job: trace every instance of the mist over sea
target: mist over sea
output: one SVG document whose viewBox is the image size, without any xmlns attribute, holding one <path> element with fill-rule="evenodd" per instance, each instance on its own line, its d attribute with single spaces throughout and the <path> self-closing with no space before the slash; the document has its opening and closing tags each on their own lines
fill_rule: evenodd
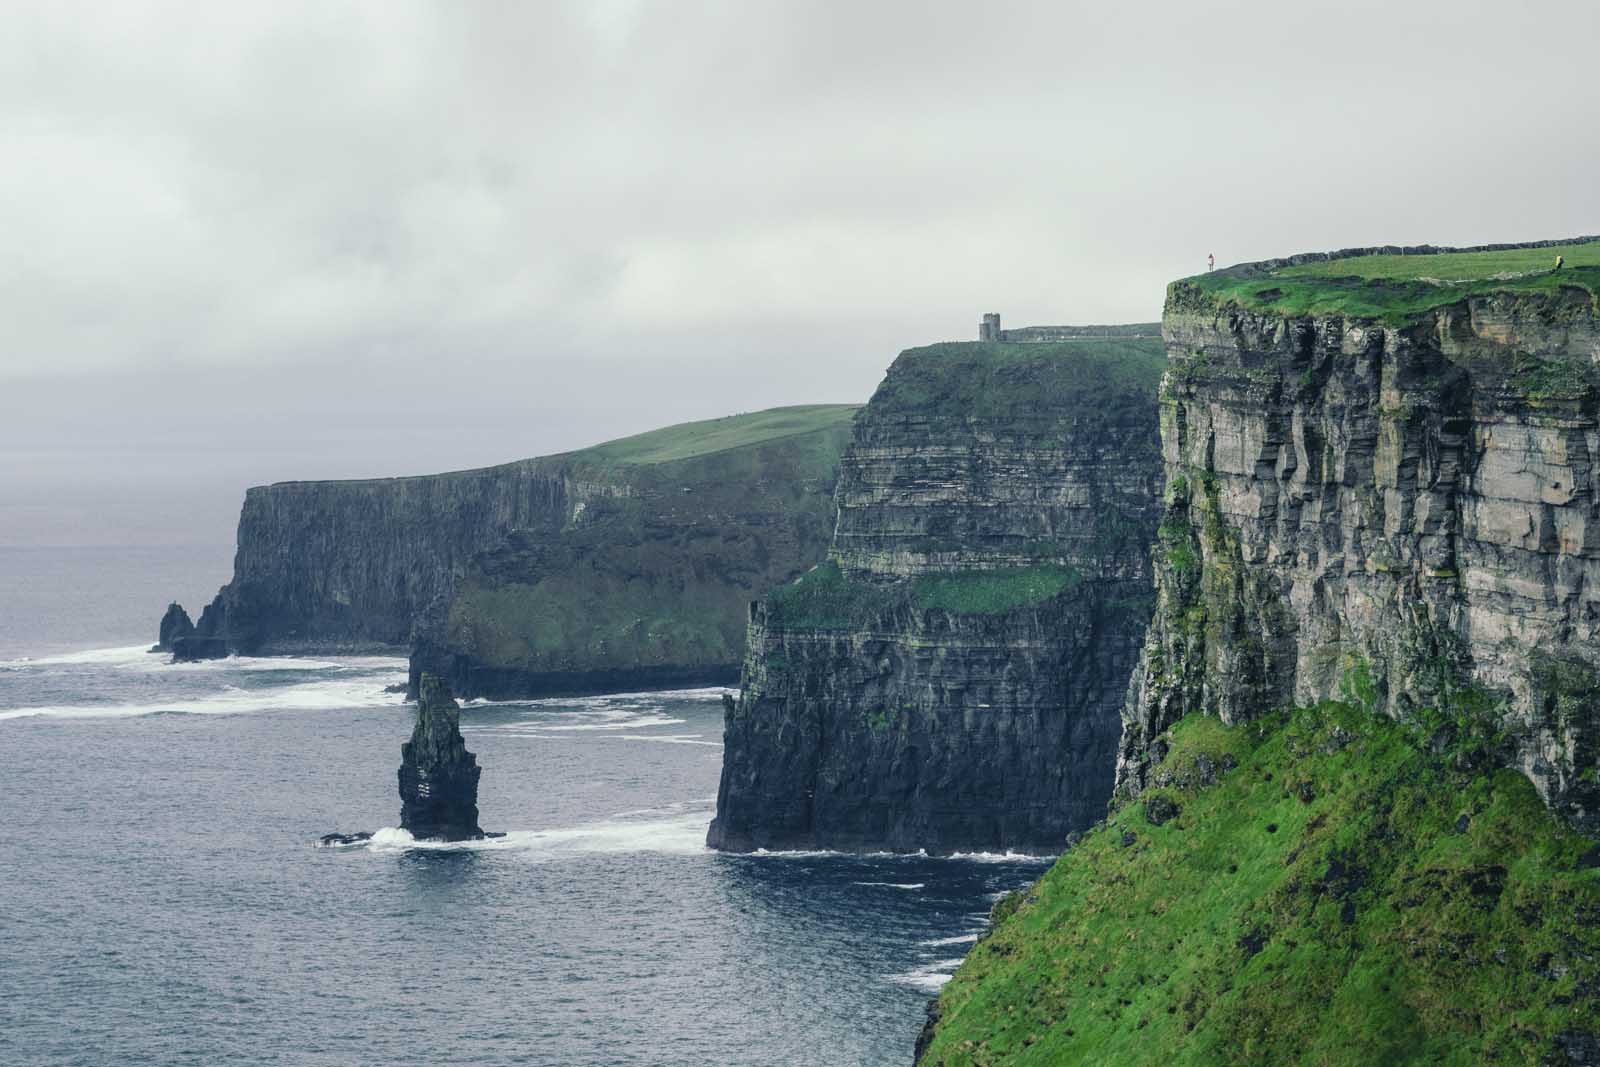
<svg viewBox="0 0 1600 1067">
<path fill-rule="evenodd" d="M 162 607 L 179 592 L 194 612 L 226 573 L 227 556 L 197 557 L 190 549 L 0 550 L 0 747 L 7 769 L 0 837 L 0 1062 L 9 1064 L 428 1063 L 588 1065 L 906 1065 L 927 1002 L 976 936 L 995 896 L 1040 874 L 1041 862 L 815 854 L 728 857 L 702 848 L 721 765 L 720 689 L 466 706 L 462 731 L 482 765 L 481 824 L 508 837 L 464 846 L 418 846 L 399 831 L 395 774 L 412 711 L 384 687 L 404 679 L 404 660 L 389 657 L 247 658 L 177 666 L 146 652 Z M 317 848 L 321 833 L 378 830 L 370 845 Z"/>
</svg>

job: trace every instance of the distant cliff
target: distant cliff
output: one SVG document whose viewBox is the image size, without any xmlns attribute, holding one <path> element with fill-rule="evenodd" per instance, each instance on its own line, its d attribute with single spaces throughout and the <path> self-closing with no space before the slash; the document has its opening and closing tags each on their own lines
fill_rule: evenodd
<svg viewBox="0 0 1600 1067">
<path fill-rule="evenodd" d="M 438 670 L 462 697 L 528 695 L 620 685 L 733 680 L 742 651 L 745 601 L 822 558 L 831 527 L 831 491 L 854 407 L 813 405 L 676 426 L 576 452 L 462 472 L 395 479 L 285 483 L 248 490 L 241 516 L 234 576 L 196 625 L 199 637 L 238 652 L 268 654 L 415 648 L 417 662 Z"/>
<path fill-rule="evenodd" d="M 1110 790 L 1121 700 L 1150 609 L 1149 548 L 1158 518 L 1160 469 L 1155 394 L 1162 361 L 1160 342 L 1137 339 L 1089 339 L 1059 344 L 944 344 L 904 352 L 858 419 L 839 479 L 837 528 L 830 560 L 753 606 L 741 694 L 727 714 L 723 776 L 709 843 L 723 849 L 797 848 L 1051 851 L 1102 814 Z"/>
</svg>

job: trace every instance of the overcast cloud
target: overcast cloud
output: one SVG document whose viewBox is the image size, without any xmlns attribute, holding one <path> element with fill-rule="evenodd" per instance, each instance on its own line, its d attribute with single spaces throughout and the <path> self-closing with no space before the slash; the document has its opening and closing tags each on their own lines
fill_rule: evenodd
<svg viewBox="0 0 1600 1067">
<path fill-rule="evenodd" d="M 418 473 L 556 451 L 676 421 L 788 403 L 865 400 L 899 348 L 974 335 L 981 311 L 1000 310 L 1009 324 L 1154 320 L 1166 281 L 1220 262 L 1373 242 L 1479 243 L 1600 232 L 1600 94 L 1592 72 L 1600 19 L 1595 3 L 822 3 L 297 3 L 5 4 L 0 60 L 0 544 L 227 540 L 244 486 L 267 480 Z"/>
</svg>

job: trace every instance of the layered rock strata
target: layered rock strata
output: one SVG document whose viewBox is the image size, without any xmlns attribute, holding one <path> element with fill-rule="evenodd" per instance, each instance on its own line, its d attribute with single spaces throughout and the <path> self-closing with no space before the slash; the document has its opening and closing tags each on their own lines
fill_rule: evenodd
<svg viewBox="0 0 1600 1067">
<path fill-rule="evenodd" d="M 443 673 L 462 696 L 509 697 L 734 680 L 742 654 L 745 606 L 752 596 L 823 558 L 831 526 L 832 488 L 854 407 L 827 405 L 782 409 L 678 426 L 568 454 L 443 475 L 358 481 L 285 483 L 248 490 L 241 515 L 234 577 L 203 615 L 187 651 L 193 655 L 413 650 L 412 688 L 423 669 Z"/>
<path fill-rule="evenodd" d="M 1196 279 L 1169 288 L 1163 327 L 1170 364 L 1162 386 L 1161 425 L 1167 496 L 1155 557 L 1158 605 L 1128 698 L 1118 768 L 1120 792 L 1138 794 L 1162 752 L 1161 733 L 1188 712 L 1203 711 L 1233 724 L 1280 705 L 1346 698 L 1404 719 L 1445 704 L 1493 717 L 1503 733 L 1504 759 L 1530 777 L 1543 798 L 1583 828 L 1600 828 L 1600 418 L 1597 413 L 1600 319 L 1592 289 L 1547 274 L 1517 284 L 1383 317 L 1286 313 L 1217 296 Z M 1269 304 L 1281 291 L 1263 279 L 1258 299 Z"/>
<path fill-rule="evenodd" d="M 1068 834 L 1100 818 L 1110 790 L 1119 708 L 1150 606 L 1147 550 L 1157 521 L 1160 471 L 1154 391 L 1162 362 L 1160 344 L 1134 338 L 1044 345 L 948 344 L 903 352 L 863 413 L 841 465 L 831 560 L 753 605 L 740 694 L 727 710 L 723 775 L 709 844 L 726 849 L 1059 850 Z"/>
<path fill-rule="evenodd" d="M 474 755 L 466 749 L 459 727 L 459 707 L 443 680 L 426 674 L 420 680 L 416 723 L 410 740 L 402 745 L 402 764 L 398 772 L 399 790 L 402 802 L 401 827 L 418 839 L 454 841 L 485 837 L 478 823 L 477 790 L 481 771 Z"/>
</svg>

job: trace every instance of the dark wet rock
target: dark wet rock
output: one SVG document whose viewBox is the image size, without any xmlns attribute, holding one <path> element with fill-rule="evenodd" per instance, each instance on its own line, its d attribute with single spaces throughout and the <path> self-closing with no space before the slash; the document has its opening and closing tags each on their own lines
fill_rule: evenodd
<svg viewBox="0 0 1600 1067">
<path fill-rule="evenodd" d="M 931 1043 L 936 1033 L 936 1029 L 941 1015 L 939 998 L 934 997 L 927 1002 L 925 1010 L 925 1020 L 917 1039 L 914 1050 L 913 1062 L 919 1061 Z"/>
<path fill-rule="evenodd" d="M 1308 804 L 1315 800 L 1316 794 L 1314 786 L 1308 781 L 1301 781 L 1296 788 L 1296 795 L 1300 802 Z"/>
<path fill-rule="evenodd" d="M 150 651 L 155 652 L 172 652 L 174 640 L 191 636 L 195 631 L 195 627 L 186 610 L 177 602 L 172 602 L 168 607 L 159 624 L 158 642 Z"/>
<path fill-rule="evenodd" d="M 363 831 L 349 834 L 333 833 L 323 835 L 320 841 L 321 846 L 326 847 L 342 846 L 360 843 L 370 840 L 374 835 L 370 832 Z"/>
<path fill-rule="evenodd" d="M 1600 1067 L 1600 1033 L 1592 1032 L 1567 1031 L 1556 1036 L 1551 1054 L 1542 1062 L 1549 1067 Z"/>
<path fill-rule="evenodd" d="M 190 662 L 204 660 L 226 658 L 229 653 L 225 639 L 219 637 L 187 636 L 174 639 L 171 648 L 173 662 Z"/>
<path fill-rule="evenodd" d="M 1270 936 L 1269 932 L 1263 929 L 1258 928 L 1250 931 L 1240 937 L 1237 942 L 1237 946 L 1244 952 L 1247 959 L 1259 954 L 1265 946 Z"/>
<path fill-rule="evenodd" d="M 1219 772 L 1226 772 L 1238 768 L 1238 759 L 1231 753 L 1224 753 L 1218 762 Z"/>
<path fill-rule="evenodd" d="M 1454 825 L 1454 829 L 1456 833 L 1464 833 L 1469 829 L 1471 817 L 1468 813 L 1461 813 L 1458 817 Z"/>
<path fill-rule="evenodd" d="M 1169 797 L 1159 794 L 1150 797 L 1145 801 L 1144 808 L 1145 819 L 1152 825 L 1159 826 L 1177 817 L 1181 811 L 1180 806 Z"/>
<path fill-rule="evenodd" d="M 229 655 L 231 650 L 227 633 L 227 609 L 221 593 L 203 610 L 199 621 L 191 627 L 186 635 L 174 637 L 170 643 L 174 662 L 184 662 L 223 658 Z M 171 617 L 170 607 L 167 616 Z"/>
<path fill-rule="evenodd" d="M 444 681 L 430 674 L 423 674 L 420 683 L 416 724 L 411 739 L 402 746 L 402 764 L 398 774 L 402 802 L 401 827 L 418 839 L 454 841 L 481 838 L 485 836 L 478 824 L 477 791 L 480 772 L 475 756 L 466 749 L 459 727 L 459 708 Z"/>
<path fill-rule="evenodd" d="M 1600 868 L 1600 844 L 1580 855 L 1577 865 L 1580 870 Z"/>
<path fill-rule="evenodd" d="M 1137 837 L 1132 831 L 1125 831 L 1120 838 L 1122 847 L 1132 847 L 1137 841 Z"/>
<path fill-rule="evenodd" d="M 1195 757 L 1194 764 L 1197 785 L 1208 786 L 1215 784 L 1217 777 L 1216 765 L 1207 754 L 1201 753 Z"/>
</svg>

